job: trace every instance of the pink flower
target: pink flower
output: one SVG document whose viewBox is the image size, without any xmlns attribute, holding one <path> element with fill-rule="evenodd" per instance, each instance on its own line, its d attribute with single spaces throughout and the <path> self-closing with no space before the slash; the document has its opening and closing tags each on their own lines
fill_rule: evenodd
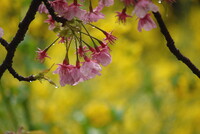
<svg viewBox="0 0 200 134">
<path fill-rule="evenodd" d="M 117 15 L 119 22 L 125 23 L 126 22 L 126 18 L 129 17 L 133 17 L 131 16 L 126 14 L 126 8 L 125 8 L 121 11 L 123 12 L 115 12 L 117 13 L 116 17 Z"/>
<path fill-rule="evenodd" d="M 56 12 L 60 15 L 63 16 L 63 15 L 68 9 L 68 3 L 64 0 L 55 0 L 50 2 L 51 4 L 51 5 L 55 11 Z"/>
<path fill-rule="evenodd" d="M 43 3 L 41 4 L 40 5 L 38 9 L 38 12 L 41 13 L 46 13 L 47 15 L 48 11 L 45 5 Z"/>
<path fill-rule="evenodd" d="M 55 19 L 54 21 L 51 15 L 48 15 L 48 19 L 43 22 L 45 22 L 49 24 L 49 30 L 53 30 L 55 27 Z"/>
<path fill-rule="evenodd" d="M 71 74 L 72 70 L 76 67 L 75 66 L 63 63 L 64 64 L 57 64 L 59 65 L 58 67 L 54 72 L 54 73 L 59 75 L 60 79 L 60 84 L 61 86 L 65 86 L 66 84 L 73 85 L 76 83 L 73 78 Z"/>
<path fill-rule="evenodd" d="M 75 67 L 73 70 L 72 68 L 71 75 L 72 76 L 74 80 L 74 84 L 72 85 L 76 85 L 80 82 L 82 82 L 88 79 L 81 73 L 80 68 L 81 67 Z"/>
<path fill-rule="evenodd" d="M 104 15 L 100 12 L 96 11 L 93 11 L 86 13 L 84 17 L 84 22 L 88 23 L 93 22 L 95 22 L 99 20 L 99 19 L 103 19 L 104 17 Z"/>
<path fill-rule="evenodd" d="M 64 37 L 59 37 L 61 38 L 58 43 L 66 43 L 66 38 Z"/>
<path fill-rule="evenodd" d="M 93 53 L 92 55 L 92 59 L 96 61 L 98 62 L 96 63 L 102 64 L 100 65 L 106 66 L 111 63 L 112 59 L 111 60 L 111 55 L 109 53 L 109 48 L 108 47 L 104 47 L 103 49 L 98 52 Z"/>
<path fill-rule="evenodd" d="M 140 0 L 140 1 L 136 3 L 133 13 L 134 15 L 135 13 L 137 17 L 140 18 L 144 18 L 149 11 L 157 12 L 158 11 L 158 7 L 150 1 L 148 0 Z"/>
<path fill-rule="evenodd" d="M 105 6 L 109 7 L 110 6 L 114 4 L 114 0 L 99 0 L 99 4 Z"/>
<path fill-rule="evenodd" d="M 81 5 L 75 2 L 73 3 L 69 6 L 67 11 L 63 14 L 63 17 L 67 19 L 67 20 L 71 20 L 75 17 L 76 17 L 81 20 L 83 20 L 86 13 L 86 11 L 80 8 Z"/>
<path fill-rule="evenodd" d="M 4 32 L 2 28 L 0 28 L 0 39 L 4 34 Z"/>
<path fill-rule="evenodd" d="M 98 4 L 98 5 L 93 11 L 98 12 L 100 12 L 105 6 L 101 3 Z M 92 11 L 91 11 L 91 12 L 92 12 Z"/>
<path fill-rule="evenodd" d="M 87 46 L 79 46 L 78 50 L 77 48 L 77 53 L 78 53 L 80 57 L 84 57 L 86 52 L 95 52 L 95 49 L 90 46 L 85 47 Z"/>
<path fill-rule="evenodd" d="M 51 58 L 47 55 L 46 50 L 45 48 L 45 50 L 41 50 L 39 47 L 37 52 L 36 50 L 37 54 L 38 54 L 36 59 L 37 59 L 42 63 L 43 63 L 46 57 Z"/>
<path fill-rule="evenodd" d="M 140 18 L 138 24 L 138 31 L 141 32 L 142 30 L 142 28 L 147 31 L 152 30 L 150 29 L 156 28 L 156 26 L 155 22 L 151 19 L 150 14 L 147 14 L 144 18 Z"/>
<path fill-rule="evenodd" d="M 96 76 L 97 75 L 101 75 L 100 72 L 102 70 L 100 65 L 97 63 L 91 60 L 87 60 L 89 61 L 84 62 L 82 66 L 80 67 L 80 71 L 84 77 L 86 79 L 90 79 Z"/>
<path fill-rule="evenodd" d="M 101 48 L 107 47 L 109 50 L 109 47 L 107 45 L 109 44 L 107 42 L 101 41 L 100 40 L 98 41 L 101 46 Z"/>
<path fill-rule="evenodd" d="M 60 84 L 61 86 L 65 86 L 66 84 L 71 85 L 76 85 L 80 82 L 82 82 L 86 80 L 90 79 L 96 76 L 97 75 L 102 75 L 98 72 L 102 70 L 101 69 L 100 65 L 90 60 L 90 61 L 85 61 L 81 67 L 70 65 L 65 62 L 61 63 L 63 64 L 57 64 L 59 65 L 57 69 L 54 72 L 54 73 L 59 75 L 60 79 Z"/>
<path fill-rule="evenodd" d="M 110 41 L 108 42 L 111 44 L 115 43 L 114 42 L 117 38 L 111 34 L 113 33 L 111 32 L 109 32 L 109 33 L 105 31 L 103 31 L 103 32 L 106 37 L 104 40 Z"/>
<path fill-rule="evenodd" d="M 68 64 L 65 59 L 64 62 L 61 64 L 57 64 L 59 65 L 57 69 L 54 72 L 54 73 L 59 75 L 60 79 L 60 84 L 61 86 L 65 86 L 66 84 L 70 85 L 74 85 L 73 86 L 78 84 L 79 83 L 89 79 L 91 77 L 88 77 L 84 76 L 82 72 L 81 71 L 80 65 L 79 61 L 78 61 L 76 66 Z"/>
</svg>

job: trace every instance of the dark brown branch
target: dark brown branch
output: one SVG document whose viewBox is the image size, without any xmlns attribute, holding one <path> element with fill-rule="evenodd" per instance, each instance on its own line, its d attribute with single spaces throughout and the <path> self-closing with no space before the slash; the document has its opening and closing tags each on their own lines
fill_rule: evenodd
<svg viewBox="0 0 200 134">
<path fill-rule="evenodd" d="M 0 37 L 0 42 L 7 50 L 8 45 L 9 45 L 7 41 L 5 39 L 1 38 Z"/>
<path fill-rule="evenodd" d="M 67 20 L 67 19 L 60 17 L 59 17 L 56 15 L 54 10 L 48 1 L 49 0 L 42 0 L 44 3 L 49 12 L 49 13 L 55 21 L 60 22 L 60 23 L 65 24 L 65 23 Z"/>
<path fill-rule="evenodd" d="M 28 81 L 28 82 L 37 80 L 33 75 L 26 77 L 24 77 L 20 75 L 11 67 L 7 69 L 9 70 L 9 71 L 13 76 L 13 77 L 19 80 L 20 81 Z"/>
<path fill-rule="evenodd" d="M 31 22 L 34 20 L 36 12 L 37 12 L 38 8 L 41 3 L 41 0 L 32 0 L 31 4 L 26 14 L 26 15 L 22 21 L 19 25 L 19 28 L 15 36 L 9 45 L 8 44 L 7 50 L 7 54 L 5 59 L 1 65 L 0 66 L 0 80 L 3 74 L 7 69 L 12 67 L 12 65 L 14 54 L 16 50 L 16 49 L 20 43 L 24 38 L 27 31 Z"/>
<path fill-rule="evenodd" d="M 167 42 L 167 46 L 171 52 L 175 55 L 177 59 L 181 61 L 187 66 L 188 66 L 193 73 L 200 78 L 200 71 L 191 61 L 178 50 L 174 44 L 174 42 L 164 22 L 159 12 L 154 13 L 153 11 L 153 13 L 159 25 L 161 32 L 164 36 Z"/>
</svg>

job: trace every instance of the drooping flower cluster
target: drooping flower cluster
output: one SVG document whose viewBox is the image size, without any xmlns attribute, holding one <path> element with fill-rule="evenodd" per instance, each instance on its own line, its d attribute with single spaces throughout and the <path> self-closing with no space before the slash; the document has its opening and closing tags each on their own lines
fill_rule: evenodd
<svg viewBox="0 0 200 134">
<path fill-rule="evenodd" d="M 156 24 L 155 23 L 151 17 L 150 11 L 151 12 L 158 12 L 158 7 L 151 1 L 153 0 L 122 0 L 120 1 L 124 3 L 124 7 L 122 11 L 120 12 L 115 12 L 117 13 L 116 17 L 117 15 L 119 22 L 125 23 L 127 18 L 131 16 L 126 13 L 126 9 L 129 7 L 130 7 L 134 8 L 132 12 L 132 15 L 136 15 L 139 20 L 138 23 L 138 31 L 141 32 L 142 30 L 143 29 L 147 31 L 152 30 L 150 29 L 156 28 Z M 158 3 L 163 3 L 161 2 L 165 1 L 169 3 L 172 3 L 176 1 L 177 0 L 157 0 Z"/>
<path fill-rule="evenodd" d="M 73 0 L 73 1 L 70 5 L 68 1 L 62 0 L 55 0 L 53 1 L 49 1 L 49 2 L 53 8 L 56 13 L 60 16 L 70 21 L 76 17 L 77 19 L 81 20 L 86 23 L 91 22 L 95 22 L 99 20 L 104 18 L 104 16 L 101 12 L 104 7 L 106 7 L 110 6 L 114 4 L 114 0 L 99 0 L 98 6 L 94 9 L 93 9 L 92 5 L 92 1 L 90 0 L 89 11 L 82 9 L 83 5 L 79 4 L 77 0 Z M 41 4 L 38 10 L 41 13 L 48 13 L 48 11 L 44 5 L 45 4 Z"/>
<path fill-rule="evenodd" d="M 49 4 L 53 9 L 56 16 L 62 18 L 66 20 L 65 22 L 58 22 L 52 17 L 47 9 L 46 5 L 42 3 L 38 9 L 39 13 L 43 13 L 47 15 L 48 19 L 44 22 L 49 24 L 49 30 L 53 30 L 57 35 L 60 40 L 59 43 L 64 43 L 66 47 L 66 55 L 62 63 L 57 65 L 58 67 L 54 73 L 60 75 L 60 85 L 65 86 L 66 84 L 71 85 L 75 85 L 86 80 L 93 78 L 97 75 L 101 75 L 100 71 L 102 70 L 101 66 L 106 66 L 111 63 L 111 58 L 109 44 L 113 44 L 117 38 L 111 34 L 113 32 L 108 32 L 90 23 L 92 23 L 104 18 L 104 14 L 102 12 L 102 8 L 110 6 L 114 4 L 114 0 L 98 0 L 98 5 L 93 9 L 93 3 L 91 3 L 95 1 L 89 0 L 88 4 L 83 0 L 77 1 L 79 0 L 48 0 Z M 127 18 L 133 16 L 126 14 L 127 8 L 133 7 L 132 15 L 136 15 L 138 19 L 138 31 L 142 32 L 142 28 L 147 31 L 157 27 L 155 23 L 151 17 L 151 12 L 158 12 L 158 7 L 150 0 L 121 0 L 124 6 L 121 12 L 116 12 L 119 22 L 125 23 Z M 68 53 L 72 44 L 75 46 L 76 54 L 76 65 L 72 65 L 69 58 Z M 90 34 L 87 27 L 92 27 L 100 31 L 105 35 L 105 39 L 100 39 Z M 37 49 L 38 56 L 37 59 L 44 63 L 44 58 L 49 57 L 47 54 L 47 50 L 51 47 L 53 43 L 44 50 Z M 164 0 L 169 2 L 173 2 L 176 0 Z M 88 6 L 84 7 L 84 4 Z M 87 42 L 89 38 L 90 42 Z"/>
<path fill-rule="evenodd" d="M 127 17 L 131 17 L 131 16 L 126 14 L 126 8 L 128 7 L 132 7 L 134 8 L 132 12 L 133 15 L 136 15 L 139 20 L 138 25 L 138 31 L 141 32 L 142 30 L 142 28 L 147 31 L 152 30 L 150 29 L 156 28 L 156 24 L 155 23 L 151 18 L 150 15 L 151 17 L 150 11 L 155 12 L 159 11 L 158 10 L 158 7 L 150 0 L 122 0 L 122 3 L 123 1 L 125 7 L 124 8 L 122 11 L 123 12 L 117 12 L 117 16 L 119 20 L 119 22 L 125 23 Z"/>
<path fill-rule="evenodd" d="M 76 0 L 74 0 L 71 4 L 64 0 L 55 0 L 53 1 L 49 1 L 49 5 L 50 4 L 54 10 L 57 16 L 62 17 L 67 21 L 64 23 L 60 23 L 55 20 L 49 13 L 47 9 L 44 4 L 41 4 L 38 10 L 41 13 L 45 13 L 49 18 L 44 22 L 49 24 L 49 30 L 53 30 L 57 35 L 60 40 L 59 42 L 64 43 L 66 47 L 66 55 L 62 63 L 58 64 L 58 68 L 53 72 L 59 75 L 60 79 L 60 85 L 65 86 L 66 84 L 71 85 L 75 85 L 86 80 L 93 78 L 97 75 L 101 75 L 100 71 L 102 70 L 101 66 L 106 66 L 111 63 L 111 58 L 109 44 L 113 44 L 117 38 L 111 34 L 113 32 L 107 32 L 100 28 L 90 23 L 95 22 L 105 17 L 101 12 L 104 7 L 112 5 L 114 2 L 114 0 L 99 0 L 99 5 L 95 8 L 92 7 L 92 1 L 90 1 L 88 11 L 83 9 L 81 4 Z M 75 45 L 76 53 L 76 65 L 72 65 L 69 58 L 68 53 L 72 47 L 70 48 L 71 45 Z M 87 28 L 92 27 L 102 32 L 105 37 L 104 39 L 99 39 L 90 34 Z M 46 57 L 50 57 L 47 54 L 47 50 L 51 47 L 53 43 L 44 50 L 38 49 L 38 55 L 37 59 L 43 62 Z M 88 37 L 91 40 L 88 43 Z"/>
</svg>

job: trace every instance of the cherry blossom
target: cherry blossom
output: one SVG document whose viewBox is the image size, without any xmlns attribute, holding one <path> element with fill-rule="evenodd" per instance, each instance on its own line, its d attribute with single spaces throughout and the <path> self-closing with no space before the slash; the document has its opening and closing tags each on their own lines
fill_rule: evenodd
<svg viewBox="0 0 200 134">
<path fill-rule="evenodd" d="M 81 73 L 80 68 L 81 67 L 76 67 L 72 69 L 71 74 L 71 75 L 74 80 L 74 81 L 73 85 L 77 85 L 77 84 L 86 80 L 88 79 Z"/>
<path fill-rule="evenodd" d="M 133 14 L 137 14 L 135 15 L 139 18 L 144 18 L 149 11 L 157 12 L 158 11 L 158 7 L 150 1 L 148 0 L 139 0 L 141 1 L 137 2 L 133 11 Z"/>
<path fill-rule="evenodd" d="M 46 51 L 47 52 L 46 48 L 45 50 L 41 50 L 39 47 L 37 52 L 36 50 L 37 54 L 37 58 L 35 59 L 37 59 L 42 63 L 43 63 L 46 57 L 51 58 L 47 55 Z"/>
<path fill-rule="evenodd" d="M 55 11 L 56 12 L 60 15 L 63 16 L 63 15 L 68 9 L 68 3 L 64 0 L 55 0 L 50 2 L 51 4 L 51 5 Z"/>
<path fill-rule="evenodd" d="M 49 30 L 53 30 L 55 27 L 55 19 L 54 21 L 51 15 L 48 15 L 48 19 L 43 22 L 45 22 L 49 24 Z"/>
<path fill-rule="evenodd" d="M 100 72 L 102 70 L 100 65 L 97 63 L 91 60 L 86 60 L 88 61 L 83 62 L 83 64 L 80 68 L 80 71 L 85 78 L 85 79 L 89 79 L 93 78 L 97 75 L 101 75 Z"/>
<path fill-rule="evenodd" d="M 72 70 L 76 67 L 75 66 L 64 63 L 62 64 L 58 64 L 58 68 L 54 71 L 55 74 L 59 74 L 60 80 L 60 84 L 61 86 L 65 86 L 66 84 L 73 85 L 77 83 L 77 80 L 76 82 L 72 76 L 72 72 L 71 74 Z"/>
<path fill-rule="evenodd" d="M 95 22 L 99 20 L 99 19 L 103 19 L 104 17 L 104 16 L 101 12 L 95 11 L 91 11 L 93 12 L 87 12 L 84 17 L 84 22 L 88 23 L 93 22 Z"/>
<path fill-rule="evenodd" d="M 85 23 L 95 22 L 99 20 L 99 19 L 103 19 L 104 17 L 104 15 L 100 12 L 103 8 L 105 6 L 101 3 L 99 3 L 99 5 L 94 9 L 92 8 L 92 4 L 90 0 L 90 4 L 89 8 L 90 10 L 84 15 L 84 19 L 83 19 Z"/>
<path fill-rule="evenodd" d="M 41 4 L 40 5 L 38 9 L 39 14 L 40 13 L 44 13 L 47 14 L 48 12 L 48 11 L 45 5 L 43 3 Z"/>
<path fill-rule="evenodd" d="M 104 47 L 103 49 L 98 52 L 93 53 L 92 55 L 92 59 L 96 61 L 98 62 L 96 63 L 102 64 L 100 65 L 106 66 L 111 63 L 112 59 L 111 60 L 111 56 L 109 52 L 109 48 L 108 47 Z"/>
<path fill-rule="evenodd" d="M 79 7 L 83 6 L 81 5 L 76 2 L 72 3 L 70 6 L 69 4 L 68 11 L 67 9 L 63 15 L 63 17 L 67 19 L 67 20 L 71 20 L 75 17 L 80 18 L 78 19 L 83 20 L 86 13 L 87 12 Z"/>
<path fill-rule="evenodd" d="M 66 41 L 65 37 L 59 37 L 61 38 L 59 42 L 57 43 L 66 43 Z"/>
<path fill-rule="evenodd" d="M 41 13 L 45 13 L 48 15 L 48 19 L 45 22 L 49 24 L 49 30 L 53 30 L 59 37 L 60 40 L 59 43 L 64 43 L 66 48 L 66 54 L 64 62 L 62 64 L 58 64 L 58 68 L 53 72 L 59 75 L 60 79 L 60 86 L 71 85 L 76 85 L 81 82 L 88 80 L 95 77 L 97 75 L 101 75 L 102 66 L 106 66 L 111 63 L 112 59 L 110 52 L 109 44 L 113 44 L 117 38 L 111 33 L 113 32 L 108 32 L 91 23 L 96 22 L 100 19 L 104 19 L 104 15 L 102 12 L 102 8 L 110 6 L 114 4 L 114 0 L 98 0 L 98 5 L 93 9 L 92 5 L 94 4 L 92 0 L 89 0 L 89 4 L 86 0 L 75 0 L 71 3 L 68 3 L 72 1 L 66 0 L 55 0 L 51 1 L 48 1 L 54 10 L 56 16 L 62 18 L 67 19 L 67 22 L 65 23 L 56 22 L 48 12 L 44 4 L 41 4 L 38 10 Z M 128 17 L 133 17 L 128 15 L 126 11 L 129 8 L 133 8 L 132 13 L 137 16 L 138 20 L 138 31 L 142 32 L 142 28 L 147 31 L 153 29 L 151 28 L 156 28 L 156 24 L 150 16 L 150 11 L 157 12 L 159 8 L 150 0 L 121 0 L 123 8 L 120 12 L 116 12 L 119 22 L 125 23 Z M 94 34 L 90 33 L 88 27 L 92 27 L 102 32 L 105 36 L 104 41 L 99 40 Z M 70 60 L 68 55 L 70 50 L 75 48 L 76 65 L 69 64 Z M 49 57 L 46 53 L 46 51 L 38 49 L 38 58 L 42 63 L 44 60 L 44 58 Z M 164 0 L 169 2 L 173 2 L 176 0 Z M 88 8 L 89 6 L 89 10 L 84 10 Z M 85 5 L 87 7 L 82 7 Z M 88 39 L 90 40 L 88 43 Z"/>
<path fill-rule="evenodd" d="M 156 28 L 156 26 L 155 22 L 151 19 L 150 14 L 147 14 L 144 18 L 140 18 L 138 24 L 138 31 L 141 32 L 142 30 L 142 28 L 147 31 L 152 30 L 150 29 Z"/>
<path fill-rule="evenodd" d="M 105 40 L 109 41 L 110 45 L 111 43 L 112 45 L 117 38 L 111 34 L 113 33 L 111 32 L 109 32 L 109 33 L 105 31 L 103 31 L 103 32 L 106 37 L 104 40 L 107 41 Z"/>
<path fill-rule="evenodd" d="M 125 23 L 126 22 L 126 18 L 129 17 L 133 17 L 131 16 L 126 14 L 126 8 L 125 8 L 121 11 L 123 12 L 115 12 L 117 13 L 116 17 L 117 15 L 119 22 Z"/>
</svg>

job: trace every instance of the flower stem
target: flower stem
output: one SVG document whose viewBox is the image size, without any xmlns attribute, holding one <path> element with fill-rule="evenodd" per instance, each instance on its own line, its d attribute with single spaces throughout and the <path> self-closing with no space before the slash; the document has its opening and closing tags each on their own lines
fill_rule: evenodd
<svg viewBox="0 0 200 134">
<path fill-rule="evenodd" d="M 86 28 L 82 22 L 81 24 L 85 30 L 92 41 L 95 47 L 96 47 L 96 45 L 92 37 L 89 33 L 87 29 Z"/>
<path fill-rule="evenodd" d="M 47 48 L 45 48 L 46 51 L 52 46 L 56 43 L 55 42 L 61 37 L 59 37 L 51 43 Z"/>
</svg>

